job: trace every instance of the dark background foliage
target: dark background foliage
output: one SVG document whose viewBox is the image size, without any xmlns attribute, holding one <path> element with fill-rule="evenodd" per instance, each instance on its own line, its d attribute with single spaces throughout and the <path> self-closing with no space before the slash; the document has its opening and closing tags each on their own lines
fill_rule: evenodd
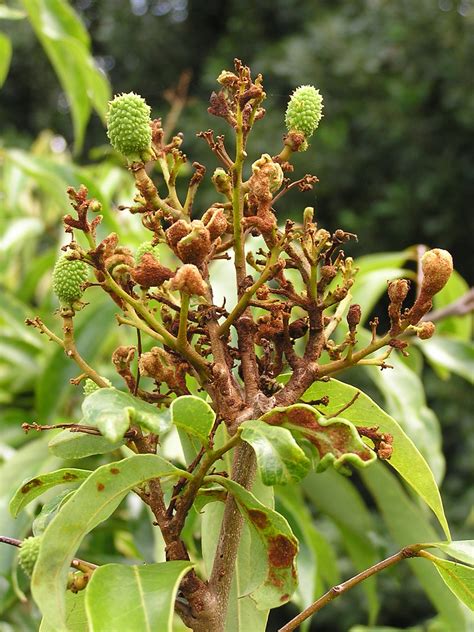
<svg viewBox="0 0 474 632">
<path fill-rule="evenodd" d="M 452 250 L 457 268 L 466 276 L 472 269 L 472 247 L 465 233 L 474 226 L 471 208 L 474 195 L 474 84 L 472 70 L 474 59 L 474 11 L 470 1 L 448 0 L 391 1 L 385 0 L 324 1 L 304 0 L 240 0 L 199 2 L 195 0 L 131 0 L 127 2 L 80 0 L 73 3 L 90 30 L 95 56 L 109 76 L 115 92 L 134 90 L 146 97 L 156 116 L 168 109 L 163 95 L 184 70 L 191 70 L 190 103 L 183 119 L 186 152 L 211 166 L 204 144 L 194 138 L 194 131 L 214 125 L 204 107 L 221 68 L 230 67 L 236 55 L 264 74 L 268 97 L 266 103 L 268 115 L 258 127 L 253 142 L 254 150 L 278 151 L 283 130 L 282 115 L 290 91 L 299 84 L 314 83 L 325 96 L 325 116 L 311 150 L 298 158 L 298 169 L 316 173 L 321 180 L 314 193 L 307 195 L 305 203 L 315 205 L 322 222 L 330 227 L 340 226 L 365 236 L 356 253 L 371 250 L 396 250 L 419 242 Z M 16 79 L 5 84 L 0 115 L 9 133 L 32 137 L 47 126 L 71 138 L 67 102 L 48 63 L 26 22 L 12 23 L 16 47 L 11 73 Z M 89 147 L 105 138 L 98 119 L 89 127 Z M 282 212 L 298 211 L 291 195 L 282 206 Z"/>
</svg>

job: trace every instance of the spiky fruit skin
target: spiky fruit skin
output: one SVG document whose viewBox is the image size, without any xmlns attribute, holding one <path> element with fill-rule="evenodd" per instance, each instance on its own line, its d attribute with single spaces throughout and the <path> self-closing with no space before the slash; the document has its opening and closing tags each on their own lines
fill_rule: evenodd
<svg viewBox="0 0 474 632">
<path fill-rule="evenodd" d="M 36 537 L 31 537 L 24 539 L 19 549 L 18 560 L 21 567 L 27 575 L 31 576 L 33 572 L 35 564 L 38 558 L 41 541 L 42 539 L 40 535 Z"/>
<path fill-rule="evenodd" d="M 87 378 L 84 383 L 83 388 L 83 392 L 86 397 L 96 391 L 100 389 L 101 387 L 97 385 L 94 381 L 89 378 Z M 109 387 L 113 385 L 112 384 L 108 379 L 104 380 L 107 382 Z"/>
<path fill-rule="evenodd" d="M 82 261 L 75 259 L 68 259 L 66 255 L 62 255 L 56 262 L 53 272 L 52 284 L 53 290 L 59 299 L 61 304 L 71 306 L 82 297 L 83 292 L 82 285 L 87 279 L 88 275 L 88 269 L 86 264 Z"/>
<path fill-rule="evenodd" d="M 150 241 L 146 241 L 139 245 L 135 253 L 135 259 L 137 263 L 140 263 L 143 256 L 146 253 L 153 255 L 156 260 L 159 261 L 159 248 Z"/>
<path fill-rule="evenodd" d="M 141 96 L 132 93 L 117 95 L 109 104 L 109 109 L 107 117 L 107 133 L 113 147 L 125 156 L 129 162 L 143 162 L 150 159 L 152 155 L 151 146 L 150 108 Z"/>
<path fill-rule="evenodd" d="M 307 139 L 311 136 L 317 128 L 322 117 L 323 101 L 322 96 L 317 89 L 310 85 L 306 85 L 298 88 L 294 91 L 288 104 L 285 119 L 286 125 L 289 132 L 301 132 Z"/>
</svg>

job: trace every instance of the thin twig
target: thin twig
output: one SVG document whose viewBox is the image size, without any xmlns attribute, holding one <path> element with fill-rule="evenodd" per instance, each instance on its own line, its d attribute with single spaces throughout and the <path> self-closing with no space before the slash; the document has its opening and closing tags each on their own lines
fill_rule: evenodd
<svg viewBox="0 0 474 632">
<path fill-rule="evenodd" d="M 333 587 L 307 608 L 285 625 L 277 631 L 279 632 L 290 632 L 296 629 L 300 624 L 329 603 L 366 579 L 379 572 L 405 559 L 420 556 L 420 545 L 412 545 L 404 548 L 397 553 L 363 571 L 350 579 L 340 584 Z"/>
</svg>

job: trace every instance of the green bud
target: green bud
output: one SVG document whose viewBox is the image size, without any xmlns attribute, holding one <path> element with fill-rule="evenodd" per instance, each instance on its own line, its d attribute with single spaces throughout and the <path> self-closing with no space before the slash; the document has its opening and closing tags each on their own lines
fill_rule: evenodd
<svg viewBox="0 0 474 632">
<path fill-rule="evenodd" d="M 293 93 L 288 104 L 285 120 L 288 131 L 294 131 L 302 133 L 307 139 L 311 136 L 317 128 L 322 117 L 323 101 L 322 97 L 318 90 L 307 84 L 296 89 Z"/>
<path fill-rule="evenodd" d="M 62 255 L 57 261 L 53 271 L 52 284 L 53 290 L 61 302 L 59 303 L 71 306 L 74 302 L 79 301 L 83 293 L 82 284 L 87 280 L 88 274 L 88 270 L 87 266 L 83 261 L 76 259 L 69 259 L 66 255 Z"/>
<path fill-rule="evenodd" d="M 88 378 L 87 378 L 84 383 L 83 388 L 83 393 L 86 397 L 103 387 L 98 386 L 92 379 Z M 107 383 L 110 388 L 112 384 L 108 379 L 104 378 Z"/>
<path fill-rule="evenodd" d="M 21 567 L 27 575 L 31 576 L 33 572 L 39 553 L 40 546 L 42 538 L 40 535 L 36 537 L 29 537 L 23 540 L 19 550 L 18 560 Z"/>
<path fill-rule="evenodd" d="M 131 162 L 144 162 L 152 157 L 151 143 L 150 108 L 142 97 L 132 92 L 132 93 L 117 95 L 109 104 L 109 110 L 107 116 L 107 133 L 113 147 L 120 152 Z"/>
<path fill-rule="evenodd" d="M 159 262 L 159 248 L 150 241 L 146 241 L 139 245 L 136 251 L 135 255 L 135 259 L 138 264 L 141 260 L 144 254 L 147 253 L 151 254 Z"/>
</svg>

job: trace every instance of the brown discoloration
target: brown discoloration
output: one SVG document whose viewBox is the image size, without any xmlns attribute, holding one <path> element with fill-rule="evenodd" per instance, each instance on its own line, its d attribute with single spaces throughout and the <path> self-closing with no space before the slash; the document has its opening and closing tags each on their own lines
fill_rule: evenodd
<svg viewBox="0 0 474 632">
<path fill-rule="evenodd" d="M 268 582 L 277 588 L 281 589 L 284 585 L 284 581 L 280 575 L 274 570 L 276 569 L 270 569 L 268 576 Z"/>
<path fill-rule="evenodd" d="M 280 602 L 285 602 L 289 600 L 290 596 L 288 593 L 286 593 L 280 597 Z"/>
<path fill-rule="evenodd" d="M 348 447 L 353 438 L 349 427 L 341 423 L 336 422 L 327 426 L 321 425 L 317 420 L 314 412 L 306 407 L 295 407 L 289 410 L 279 411 L 274 411 L 264 419 L 271 425 L 279 426 L 289 423 L 299 428 L 303 434 L 317 449 L 322 459 L 326 454 L 331 453 L 337 458 L 344 454 L 350 453 L 355 454 L 363 461 L 367 461 L 371 459 L 371 455 L 369 450 L 360 449 L 355 450 Z"/>
<path fill-rule="evenodd" d="M 30 481 L 21 487 L 21 493 L 23 494 L 27 494 L 30 490 L 35 488 L 41 486 L 42 482 L 40 479 L 36 478 Z"/>
<path fill-rule="evenodd" d="M 69 472 L 66 472 L 62 477 L 63 480 L 66 481 L 72 481 L 77 479 L 78 477 L 77 475 Z"/>
<path fill-rule="evenodd" d="M 287 567 L 291 565 L 297 552 L 297 548 L 294 542 L 293 542 L 286 536 L 279 534 L 279 535 L 269 538 L 269 542 L 268 555 L 270 563 L 273 567 L 280 568 Z"/>
<path fill-rule="evenodd" d="M 268 518 L 264 512 L 260 510 L 256 509 L 248 509 L 248 515 L 253 524 L 259 529 L 265 529 L 268 525 Z"/>
<path fill-rule="evenodd" d="M 104 490 L 105 489 L 105 485 L 102 483 L 98 482 L 97 485 L 97 490 L 100 492 Z"/>
<path fill-rule="evenodd" d="M 113 466 L 110 470 L 110 473 L 114 475 L 115 475 L 119 474 L 120 470 L 118 468 L 114 467 Z"/>
</svg>

